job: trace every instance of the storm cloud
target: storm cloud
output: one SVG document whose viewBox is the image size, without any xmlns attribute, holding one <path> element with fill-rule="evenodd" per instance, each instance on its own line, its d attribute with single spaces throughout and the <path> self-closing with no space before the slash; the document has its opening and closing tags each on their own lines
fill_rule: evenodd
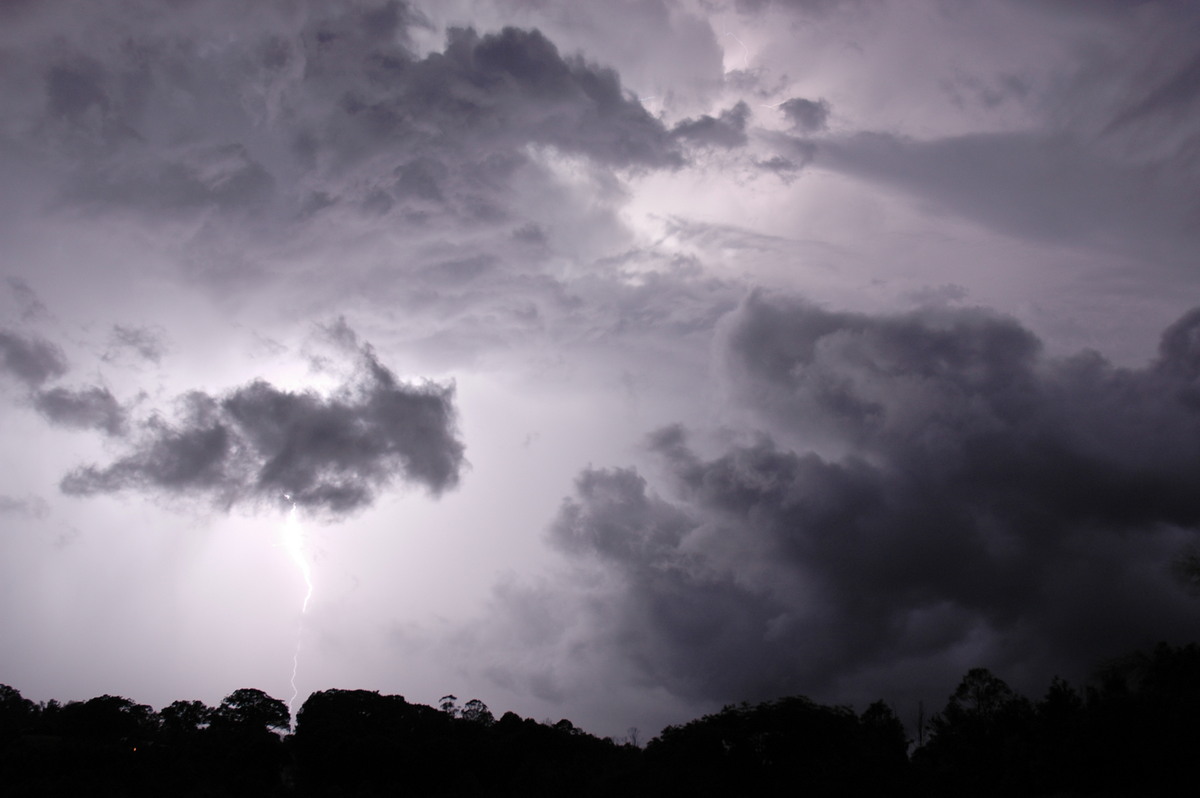
<svg viewBox="0 0 1200 798">
<path fill-rule="evenodd" d="M 398 482 L 419 484 L 435 495 L 456 486 L 464 461 L 464 447 L 457 437 L 453 386 L 403 384 L 364 346 L 357 376 L 330 396 L 281 390 L 260 379 L 217 397 L 197 390 L 179 398 L 175 420 L 153 415 L 130 434 L 130 451 L 107 466 L 88 465 L 75 469 L 62 480 L 61 487 L 66 494 L 87 495 L 131 490 L 176 497 L 200 496 L 226 508 L 242 503 L 277 502 L 283 497 L 299 506 L 341 516 L 369 506 L 380 491 Z M 65 399 L 54 408 L 61 418 L 81 417 L 89 421 L 91 408 Z"/>
<path fill-rule="evenodd" d="M 0 369 L 29 387 L 37 387 L 49 380 L 62 376 L 67 370 L 66 359 L 61 349 L 53 343 L 36 336 L 26 336 L 7 330 L 0 329 Z"/>
<path fill-rule="evenodd" d="M 682 426 L 664 427 L 648 440 L 662 474 L 658 489 L 634 468 L 586 469 L 551 527 L 551 540 L 579 567 L 603 574 L 581 606 L 636 677 L 690 697 L 718 701 L 800 692 L 842 700 L 877 689 L 916 693 L 979 661 L 1020 677 L 1058 671 L 1078 677 L 1102 658 L 1161 639 L 1186 640 L 1200 618 L 1200 607 L 1169 573 L 1200 527 L 1200 309 L 1167 328 L 1155 361 L 1141 369 L 1116 368 L 1092 351 L 1061 360 L 1045 357 L 1038 339 L 1012 319 L 980 310 L 928 310 L 889 317 L 832 312 L 799 301 L 754 294 L 726 319 L 720 338 L 721 363 L 735 396 L 770 430 L 705 457 Z"/>
</svg>

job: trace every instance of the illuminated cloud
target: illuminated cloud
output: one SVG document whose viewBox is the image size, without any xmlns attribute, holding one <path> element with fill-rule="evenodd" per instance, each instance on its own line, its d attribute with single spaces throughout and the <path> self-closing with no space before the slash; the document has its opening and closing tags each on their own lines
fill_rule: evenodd
<svg viewBox="0 0 1200 798">
<path fill-rule="evenodd" d="M 180 398 L 175 420 L 153 416 L 130 433 L 130 451 L 108 466 L 79 466 L 61 481 L 64 493 L 78 495 L 132 491 L 179 497 L 200 496 L 226 508 L 240 503 L 277 502 L 285 493 L 295 505 L 342 516 L 371 505 L 379 492 L 397 482 L 419 484 L 435 495 L 456 486 L 464 461 L 464 447 L 457 437 L 453 386 L 403 384 L 379 361 L 369 347 L 361 349 L 358 377 L 327 398 L 312 391 L 288 392 L 258 380 L 217 397 L 197 390 Z M 91 421 L 92 407 L 62 401 L 55 411 L 62 421 L 71 414 Z"/>
</svg>

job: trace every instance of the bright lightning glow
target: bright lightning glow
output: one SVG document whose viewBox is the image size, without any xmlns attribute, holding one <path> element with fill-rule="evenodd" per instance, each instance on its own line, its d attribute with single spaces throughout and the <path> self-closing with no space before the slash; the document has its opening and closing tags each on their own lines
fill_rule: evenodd
<svg viewBox="0 0 1200 798">
<path fill-rule="evenodd" d="M 732 38 L 743 48 L 742 62 L 741 66 L 735 69 L 747 69 L 750 58 L 750 51 L 746 44 L 736 35 L 730 32 L 726 31 L 722 34 Z M 734 71 L 734 69 L 729 69 L 725 72 Z"/>
<path fill-rule="evenodd" d="M 305 540 L 298 517 L 297 507 L 288 494 L 284 494 L 284 498 L 292 503 L 283 527 L 281 544 L 299 571 L 306 586 L 306 591 L 301 608 L 301 618 L 299 622 L 290 683 L 292 688 L 292 694 L 288 702 L 289 713 L 294 714 L 293 706 L 298 694 L 296 680 L 298 669 L 303 627 L 303 618 L 313 593 L 314 587 L 311 575 L 311 568 L 304 547 Z"/>
<path fill-rule="evenodd" d="M 293 502 L 284 525 L 282 540 L 282 546 L 295 564 L 302 577 L 306 587 L 306 593 L 302 606 L 302 614 L 305 613 L 313 592 L 313 583 L 311 577 L 311 569 L 304 550 L 304 537 L 299 521 L 296 506 Z"/>
</svg>

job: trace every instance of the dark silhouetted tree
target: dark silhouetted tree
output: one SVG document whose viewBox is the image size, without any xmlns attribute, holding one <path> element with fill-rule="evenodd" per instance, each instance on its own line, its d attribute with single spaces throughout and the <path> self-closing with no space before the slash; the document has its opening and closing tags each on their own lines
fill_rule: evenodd
<svg viewBox="0 0 1200 798">
<path fill-rule="evenodd" d="M 460 718 L 467 721 L 489 726 L 494 722 L 494 717 L 486 705 L 480 699 L 470 699 L 463 707 L 460 713 Z"/>
<path fill-rule="evenodd" d="M 194 734 L 207 727 L 213 718 L 214 710 L 197 700 L 178 700 L 161 709 L 158 713 L 163 731 L 170 735 Z"/>
<path fill-rule="evenodd" d="M 228 785 L 237 785 L 240 794 L 269 794 L 282 789 L 286 753 L 279 733 L 290 727 L 290 714 L 285 703 L 257 689 L 241 688 L 228 695 L 212 713 L 209 726 L 199 738 L 204 742 L 206 761 L 210 771 L 208 778 L 228 789 Z"/>
<path fill-rule="evenodd" d="M 235 691 L 226 697 L 213 713 L 212 720 L 214 725 L 247 731 L 268 730 L 287 731 L 290 727 L 290 715 L 286 703 L 272 697 L 260 690 L 249 688 L 242 688 Z"/>
<path fill-rule="evenodd" d="M 1194 644 L 1177 648 L 1161 642 L 1151 653 L 1138 652 L 1107 663 L 1099 669 L 1087 691 L 1084 732 L 1088 761 L 1089 785 L 1099 789 L 1132 791 L 1160 795 L 1192 795 L 1184 763 L 1193 761 L 1200 748 L 1200 648 Z"/>
<path fill-rule="evenodd" d="M 149 739 L 157 730 L 157 717 L 149 706 L 138 704 L 127 698 L 109 695 L 104 695 L 81 702 L 70 702 L 61 709 L 58 721 L 59 727 L 67 736 L 82 737 L 116 743 Z"/>
<path fill-rule="evenodd" d="M 371 795 L 403 780 L 411 790 L 421 778 L 413 778 L 413 769 L 420 773 L 433 762 L 418 762 L 419 748 L 429 735 L 421 733 L 421 713 L 401 696 L 380 694 L 374 691 L 337 689 L 315 692 L 309 696 L 297 714 L 296 732 L 293 741 L 301 783 L 319 795 L 336 788 L 354 794 L 357 789 Z M 426 713 L 435 714 L 444 725 L 451 720 L 425 706 Z"/>
<path fill-rule="evenodd" d="M 1033 709 L 1028 700 L 1016 693 L 1003 681 L 984 668 L 974 668 L 966 674 L 942 711 L 930 719 L 931 738 L 913 755 L 928 783 L 953 794 L 986 795 L 1029 794 L 1032 782 Z"/>
<path fill-rule="evenodd" d="M 1086 783 L 1085 708 L 1082 696 L 1063 679 L 1055 676 L 1044 698 L 1035 706 L 1034 753 L 1034 783 L 1038 790 L 1047 794 L 1067 791 Z"/>
<path fill-rule="evenodd" d="M 38 710 L 37 705 L 31 701 L 22 697 L 19 691 L 7 685 L 0 684 L 0 745 L 13 742 L 34 723 Z"/>
<path fill-rule="evenodd" d="M 668 727 L 645 748 L 650 784 L 654 790 L 682 795 L 713 796 L 853 795 L 886 794 L 901 786 L 888 779 L 903 768 L 907 741 L 891 710 L 882 705 L 873 706 L 864 722 L 850 708 L 821 706 L 799 695 L 753 706 L 732 706 L 684 725 Z"/>
</svg>

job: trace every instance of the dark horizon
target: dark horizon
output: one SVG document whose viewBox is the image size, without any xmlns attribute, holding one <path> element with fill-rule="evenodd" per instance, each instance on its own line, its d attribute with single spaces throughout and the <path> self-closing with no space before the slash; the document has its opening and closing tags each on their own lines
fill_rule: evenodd
<svg viewBox="0 0 1200 798">
<path fill-rule="evenodd" d="M 753 705 L 744 702 L 665 729 L 644 743 L 635 727 L 623 739 L 597 738 L 566 719 L 539 722 L 507 711 L 498 717 L 480 700 L 443 696 L 436 708 L 375 691 L 334 689 L 312 692 L 292 721 L 286 703 L 252 687 L 236 690 L 212 708 L 197 701 L 177 700 L 157 712 L 123 697 L 101 696 L 84 702 L 33 704 L 8 685 L 0 685 L 0 780 L 14 795 L 111 794 L 383 795 L 401 789 L 411 795 L 793 795 L 917 795 L 1056 796 L 1132 794 L 1185 795 L 1195 744 L 1200 741 L 1200 645 L 1174 648 L 1161 643 L 1149 652 L 1134 652 L 1098 668 L 1094 680 L 1081 688 L 1055 677 L 1039 700 L 1028 699 L 983 667 L 968 670 L 942 708 L 932 713 L 912 738 L 889 705 L 878 700 L 861 712 L 792 695 Z"/>
</svg>

